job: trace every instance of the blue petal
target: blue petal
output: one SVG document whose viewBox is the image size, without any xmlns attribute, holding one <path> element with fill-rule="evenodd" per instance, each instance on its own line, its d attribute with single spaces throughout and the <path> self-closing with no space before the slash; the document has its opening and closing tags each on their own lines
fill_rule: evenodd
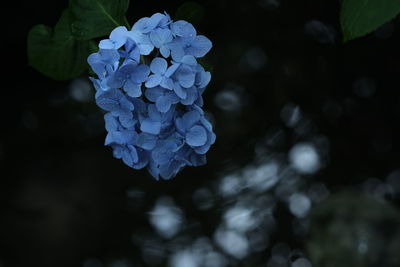
<svg viewBox="0 0 400 267">
<path fill-rule="evenodd" d="M 162 58 L 158 57 L 157 57 L 153 59 L 150 65 L 150 69 L 153 73 L 158 74 L 163 74 L 166 72 L 168 65 L 166 60 Z"/>
<path fill-rule="evenodd" d="M 174 84 L 172 79 L 164 76 L 161 81 L 160 84 L 161 87 L 171 90 L 173 89 Z"/>
<path fill-rule="evenodd" d="M 212 132 L 212 125 L 206 118 L 202 117 L 201 116 L 200 121 L 207 130 L 207 131 Z"/>
<path fill-rule="evenodd" d="M 155 47 L 159 48 L 163 45 L 168 43 L 172 41 L 173 37 L 171 31 L 168 29 L 164 29 L 158 28 L 150 33 L 150 39 L 152 43 Z"/>
<path fill-rule="evenodd" d="M 149 159 L 148 152 L 144 150 L 140 149 L 137 149 L 138 155 L 138 162 L 132 165 L 131 167 L 135 169 L 141 169 L 147 166 L 149 161 Z"/>
<path fill-rule="evenodd" d="M 185 52 L 181 44 L 178 44 L 177 43 L 169 45 L 171 52 L 171 56 L 174 61 L 179 62 L 184 57 L 185 53 Z"/>
<path fill-rule="evenodd" d="M 141 131 L 147 133 L 156 135 L 160 133 L 161 127 L 161 123 L 157 121 L 155 121 L 148 119 L 146 119 L 141 122 L 141 126 L 140 127 Z"/>
<path fill-rule="evenodd" d="M 118 145 L 111 146 L 113 147 L 113 156 L 116 158 L 121 159 L 123 155 L 122 156 L 124 149 L 124 148 Z"/>
<path fill-rule="evenodd" d="M 150 104 L 149 106 L 148 104 L 148 115 L 151 120 L 157 121 L 161 121 L 161 113 L 159 112 L 154 104 Z"/>
<path fill-rule="evenodd" d="M 178 68 L 179 68 L 180 64 L 174 64 L 169 67 L 168 68 L 165 73 L 165 77 L 170 77 L 175 73 Z"/>
<path fill-rule="evenodd" d="M 130 149 L 125 149 L 123 152 L 122 159 L 125 164 L 129 166 L 131 166 L 138 161 L 138 155 L 136 150 L 134 146 L 130 145 L 127 147 Z"/>
<path fill-rule="evenodd" d="M 185 165 L 185 163 L 181 161 L 177 161 L 175 160 L 171 162 L 160 166 L 159 171 L 160 169 L 160 176 L 165 179 L 168 180 L 172 178 L 177 175 L 177 174 Z"/>
<path fill-rule="evenodd" d="M 194 56 L 190 55 L 186 55 L 181 59 L 180 63 L 187 64 L 185 65 L 193 66 L 193 67 L 198 65 L 196 60 Z"/>
<path fill-rule="evenodd" d="M 139 50 L 140 48 L 140 53 L 143 55 L 148 55 L 153 51 L 154 47 L 153 45 L 145 43 L 140 43 L 142 44 L 138 44 Z"/>
<path fill-rule="evenodd" d="M 196 125 L 189 129 L 189 130 L 186 135 L 186 143 L 190 145 L 190 146 L 194 146 L 196 147 L 204 145 L 207 141 L 207 133 L 205 129 L 201 126 Z"/>
<path fill-rule="evenodd" d="M 182 124 L 185 130 L 187 130 L 189 129 L 200 120 L 200 114 L 197 110 L 193 110 L 184 114 L 182 118 Z"/>
<path fill-rule="evenodd" d="M 158 13 L 154 13 L 149 19 L 147 23 L 147 27 L 146 31 L 149 32 L 158 26 L 162 20 L 165 16 L 164 14 Z M 144 30 L 143 32 L 145 32 Z"/>
<path fill-rule="evenodd" d="M 120 106 L 118 100 L 112 99 L 105 94 L 100 94 L 96 99 L 96 104 L 101 108 L 107 111 L 114 111 L 120 109 Z"/>
<path fill-rule="evenodd" d="M 121 95 L 121 99 L 120 97 L 119 102 L 121 108 L 124 108 L 131 111 L 134 110 L 134 106 L 132 102 L 124 96 Z"/>
<path fill-rule="evenodd" d="M 131 60 L 138 64 L 140 60 L 140 50 L 136 43 L 130 39 L 128 39 L 128 41 L 125 46 L 126 50 L 119 50 L 119 51 L 121 54 L 121 56 L 129 60 Z M 131 45 L 126 45 L 129 44 Z"/>
<path fill-rule="evenodd" d="M 176 146 L 173 142 L 165 141 L 167 142 L 162 142 L 158 144 L 157 144 L 156 148 L 152 151 L 152 157 L 156 163 L 161 164 L 165 164 L 172 160 L 174 155 L 174 152 L 173 152 L 176 147 Z"/>
<path fill-rule="evenodd" d="M 187 66 L 183 65 L 182 65 L 177 72 L 177 77 L 181 86 L 187 88 L 193 86 L 195 79 L 195 74 L 191 68 Z"/>
<path fill-rule="evenodd" d="M 114 44 L 114 49 L 118 49 L 121 47 L 126 43 L 127 39 L 127 32 L 128 32 L 125 26 L 118 26 L 120 27 L 116 27 L 110 34 L 110 39 Z"/>
<path fill-rule="evenodd" d="M 193 86 L 187 89 L 187 96 L 186 98 L 181 100 L 180 102 L 184 105 L 191 105 L 197 100 L 198 96 L 198 92 L 196 87 Z"/>
<path fill-rule="evenodd" d="M 132 102 L 134 106 L 136 111 L 137 111 L 137 114 L 141 114 L 146 112 L 147 108 L 146 104 L 142 99 L 138 98 L 133 98 L 129 100 L 133 101 Z"/>
<path fill-rule="evenodd" d="M 192 46 L 191 48 L 193 49 L 191 54 L 197 58 L 205 56 L 210 50 L 212 48 L 212 44 L 210 40 L 206 37 L 202 35 L 198 35 L 200 36 L 196 36 L 195 40 L 192 42 Z"/>
<path fill-rule="evenodd" d="M 207 86 L 211 79 L 211 73 L 209 72 L 201 72 L 200 76 L 200 80 L 198 85 L 200 89 L 201 88 L 205 88 Z"/>
<path fill-rule="evenodd" d="M 127 35 L 130 39 L 134 40 L 139 48 L 140 52 L 140 54 L 145 55 L 149 55 L 152 51 L 154 49 L 154 45 L 151 42 L 148 36 L 143 34 L 140 32 L 136 30 L 132 30 L 128 32 Z"/>
<path fill-rule="evenodd" d="M 159 25 L 159 27 L 165 27 L 169 26 L 170 22 L 171 24 L 171 19 L 168 13 L 164 11 L 164 16 L 160 22 Z"/>
<path fill-rule="evenodd" d="M 156 102 L 158 98 L 159 97 L 165 94 L 163 92 L 164 90 L 162 88 L 158 87 L 153 87 L 155 88 L 150 88 L 146 90 L 145 91 L 145 95 L 148 100 L 154 102 Z"/>
<path fill-rule="evenodd" d="M 170 50 L 167 45 L 163 45 L 162 47 L 161 45 L 159 52 L 160 50 L 161 55 L 166 58 L 168 58 L 170 55 Z"/>
<path fill-rule="evenodd" d="M 211 137 L 208 137 L 209 141 L 208 141 L 211 145 L 215 143 L 216 139 L 216 135 L 212 132 L 211 133 Z M 210 136 L 210 133 L 209 134 Z"/>
<path fill-rule="evenodd" d="M 115 49 L 115 46 L 113 42 L 109 39 L 104 39 L 106 40 L 101 40 L 99 44 L 99 48 L 102 49 Z"/>
<path fill-rule="evenodd" d="M 151 150 L 155 147 L 157 139 L 158 139 L 157 136 L 150 134 L 144 133 L 142 133 L 138 135 L 137 142 L 137 146 L 138 146 L 146 150 Z"/>
<path fill-rule="evenodd" d="M 179 102 L 180 100 L 175 93 L 171 91 L 167 91 L 165 94 L 170 100 L 172 104 L 175 104 Z"/>
<path fill-rule="evenodd" d="M 90 65 L 92 69 L 99 77 L 103 76 L 103 74 L 105 70 L 105 65 L 102 61 L 102 59 L 99 53 L 93 53 L 88 57 L 87 61 L 89 65 Z"/>
<path fill-rule="evenodd" d="M 136 67 L 131 74 L 130 79 L 135 83 L 141 83 L 147 80 L 150 70 L 148 66 L 143 64 L 140 65 L 136 66 Z"/>
<path fill-rule="evenodd" d="M 159 171 L 158 164 L 151 158 L 150 158 L 148 166 L 148 168 L 147 168 L 150 174 L 157 180 L 159 180 Z"/>
<path fill-rule="evenodd" d="M 157 110 L 163 113 L 167 112 L 170 108 L 172 104 L 171 100 L 172 99 L 167 96 L 161 96 L 157 99 L 156 104 Z"/>
<path fill-rule="evenodd" d="M 123 88 L 124 90 L 129 96 L 134 97 L 140 97 L 142 93 L 141 89 L 141 85 L 136 83 L 134 83 L 130 80 L 127 80 L 124 85 Z"/>
<path fill-rule="evenodd" d="M 116 144 L 122 145 L 126 143 L 126 139 L 123 133 L 118 131 L 113 131 L 115 132 L 109 132 L 106 137 L 105 144 L 105 145 Z"/>
<path fill-rule="evenodd" d="M 183 133 L 187 130 L 184 124 L 183 123 L 183 119 L 181 118 L 176 118 L 175 123 L 176 129 L 177 127 L 178 132 Z"/>
<path fill-rule="evenodd" d="M 116 73 L 115 73 L 111 75 L 107 82 L 107 85 L 111 88 L 116 89 L 121 88 L 124 84 L 126 80 L 126 79 Z"/>
<path fill-rule="evenodd" d="M 134 127 L 137 121 L 138 120 L 133 119 L 133 117 L 132 112 L 123 112 L 125 113 L 120 113 L 119 119 L 123 127 L 130 128 Z"/>
<path fill-rule="evenodd" d="M 179 83 L 175 83 L 174 86 L 174 91 L 177 95 L 179 97 L 182 99 L 185 99 L 187 96 L 187 94 L 185 90 L 183 90 L 183 89 L 180 85 Z"/>
<path fill-rule="evenodd" d="M 136 67 L 133 63 L 129 63 L 121 67 L 121 68 L 111 75 L 107 83 L 111 88 L 121 88 L 124 84 L 128 77 L 130 77 L 133 75 L 131 74 L 135 72 Z"/>
<path fill-rule="evenodd" d="M 101 81 L 98 79 L 92 78 L 94 77 L 90 77 L 88 78 L 92 81 L 94 88 L 95 86 L 96 94 L 101 93 L 103 92 L 101 91 L 105 91 L 107 90 L 103 90 L 102 86 L 102 82 L 105 80 Z M 107 85 L 106 87 L 109 89 Z"/>
<path fill-rule="evenodd" d="M 140 19 L 133 25 L 132 30 L 142 32 L 146 29 L 149 19 L 148 17 L 145 17 Z"/>
<path fill-rule="evenodd" d="M 203 99 L 204 98 L 200 95 L 197 99 L 194 104 L 200 107 L 202 107 L 204 103 Z"/>
<path fill-rule="evenodd" d="M 161 82 L 163 78 L 161 75 L 157 74 L 152 74 L 154 75 L 150 75 L 147 80 L 145 84 L 146 87 L 148 88 L 152 88 L 157 86 L 160 85 Z"/>
<path fill-rule="evenodd" d="M 209 148 L 210 148 L 210 144 L 206 144 L 204 145 L 199 147 L 195 147 L 194 150 L 197 154 L 203 155 L 208 152 Z"/>
<path fill-rule="evenodd" d="M 115 117 L 110 113 L 106 113 L 104 116 L 105 123 L 105 127 L 108 132 L 113 131 L 117 131 L 119 126 L 119 124 L 117 118 Z"/>
<path fill-rule="evenodd" d="M 183 20 L 180 20 L 173 23 L 171 29 L 173 33 L 177 36 L 184 37 L 193 37 L 193 39 L 196 35 L 197 34 L 195 29 L 192 24 L 189 23 Z"/>
</svg>

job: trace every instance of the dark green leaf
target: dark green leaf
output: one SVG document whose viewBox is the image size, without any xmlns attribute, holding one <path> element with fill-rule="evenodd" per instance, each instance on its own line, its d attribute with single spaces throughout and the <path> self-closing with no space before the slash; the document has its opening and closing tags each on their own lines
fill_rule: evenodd
<svg viewBox="0 0 400 267">
<path fill-rule="evenodd" d="M 129 5 L 129 0 L 70 0 L 69 5 L 71 12 L 72 23 L 71 26 L 72 32 L 76 39 L 87 40 L 107 35 L 117 26 L 125 25 L 125 14 Z"/>
<path fill-rule="evenodd" d="M 204 8 L 200 5 L 197 3 L 192 1 L 188 1 L 181 5 L 176 12 L 174 20 L 184 20 L 189 22 L 193 24 L 197 24 L 203 19 L 204 13 Z"/>
<path fill-rule="evenodd" d="M 71 34 L 70 25 L 70 15 L 68 10 L 64 10 L 63 14 L 54 29 L 44 25 L 37 25 L 32 28 L 28 35 L 28 58 L 30 65 L 45 75 L 57 80 L 67 80 L 80 75 L 87 69 L 87 57 L 90 52 L 90 41 L 76 41 Z"/>
<path fill-rule="evenodd" d="M 344 42 L 362 36 L 375 30 L 380 26 L 394 18 L 400 11 L 400 0 L 343 0 L 341 11 L 341 23 L 343 34 Z"/>
</svg>

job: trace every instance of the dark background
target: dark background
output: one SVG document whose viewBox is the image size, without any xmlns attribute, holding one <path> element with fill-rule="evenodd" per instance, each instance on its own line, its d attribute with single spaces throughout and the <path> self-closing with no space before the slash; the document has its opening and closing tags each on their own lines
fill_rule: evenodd
<svg viewBox="0 0 400 267">
<path fill-rule="evenodd" d="M 179 265 L 171 259 L 181 250 L 193 248 L 194 239 L 205 236 L 225 262 L 225 266 L 285 266 L 306 267 L 311 265 L 294 265 L 298 258 L 313 266 L 400 266 L 399 224 L 400 164 L 400 22 L 398 18 L 365 37 L 343 44 L 339 24 L 339 1 L 301 0 L 263 0 L 257 1 L 219 0 L 215 1 L 198 1 L 204 12 L 196 26 L 197 30 L 212 40 L 214 47 L 206 59 L 212 70 L 212 81 L 205 93 L 205 106 L 214 124 L 218 140 L 208 154 L 208 165 L 197 168 L 186 168 L 171 181 L 156 181 L 145 171 L 134 171 L 112 156 L 111 149 L 103 146 L 105 134 L 101 110 L 93 102 L 93 92 L 84 76 L 73 82 L 56 82 L 40 74 L 28 65 L 26 54 L 26 36 L 31 27 L 37 24 L 54 25 L 68 1 L 19 1 L 3 8 L 2 47 L 0 159 L 0 266 L 80 266 L 89 267 L 112 266 L 195 266 L 189 264 Z M 252 215 L 261 221 L 256 229 L 264 246 L 255 244 L 241 257 L 233 255 L 216 241 L 216 230 L 223 221 L 226 210 L 239 203 L 254 209 Z M 279 182 L 261 193 L 243 185 L 228 198 L 218 190 L 227 175 L 235 173 L 243 184 L 249 176 L 265 177 L 268 173 L 251 173 L 266 162 L 279 164 Z M 164 200 L 182 215 L 179 232 L 169 237 L 161 236 L 149 222 L 153 207 Z M 184 1 L 132 1 L 127 16 L 131 24 L 140 18 L 164 10 L 172 15 Z M 288 153 L 297 143 L 313 144 L 319 156 L 318 170 L 303 173 L 294 167 Z M 297 192 L 312 203 L 310 212 L 300 215 L 290 207 L 290 197 Z M 372 258 L 362 257 L 361 240 L 366 236 Z M 264 217 L 265 197 L 274 204 L 268 217 Z M 332 246 L 318 254 L 312 248 L 323 248 L 328 241 Z M 207 201 L 213 204 L 208 208 L 201 207 Z M 252 244 L 250 231 L 246 239 Z M 359 228 L 364 234 L 357 235 Z"/>
</svg>

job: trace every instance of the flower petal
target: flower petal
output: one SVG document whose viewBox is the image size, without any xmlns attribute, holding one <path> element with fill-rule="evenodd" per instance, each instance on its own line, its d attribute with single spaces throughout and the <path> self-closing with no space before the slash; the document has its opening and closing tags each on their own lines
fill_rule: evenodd
<svg viewBox="0 0 400 267">
<path fill-rule="evenodd" d="M 161 121 L 162 117 L 160 112 L 159 112 L 154 104 L 150 104 L 149 106 L 148 104 L 148 115 L 151 120 L 157 121 Z"/>
<path fill-rule="evenodd" d="M 129 166 L 131 166 L 138 161 L 138 155 L 136 150 L 134 146 L 130 145 L 128 145 L 128 148 L 130 149 L 125 149 L 122 154 L 122 159 L 125 164 Z"/>
<path fill-rule="evenodd" d="M 177 77 L 181 86 L 185 88 L 189 88 L 189 87 L 193 86 L 193 85 L 195 81 L 195 74 L 189 66 L 183 65 L 178 69 L 177 73 Z"/>
<path fill-rule="evenodd" d="M 118 99 L 113 98 L 113 96 L 111 96 L 106 92 L 102 94 L 101 94 L 96 97 L 96 104 L 101 108 L 107 111 L 112 111 L 119 110 L 120 108 L 119 102 Z"/>
<path fill-rule="evenodd" d="M 174 86 L 174 91 L 177 95 L 179 97 L 182 99 L 185 99 L 187 96 L 187 94 L 185 90 L 181 87 L 179 83 L 175 83 Z"/>
<path fill-rule="evenodd" d="M 141 86 L 140 84 L 134 83 L 130 80 L 127 80 L 124 85 L 123 88 L 123 89 L 129 96 L 134 97 L 140 97 L 142 95 Z"/>
<path fill-rule="evenodd" d="M 161 127 L 161 123 L 157 121 L 155 121 L 148 119 L 146 119 L 141 122 L 140 130 L 143 132 L 156 135 L 160 133 Z"/>
<path fill-rule="evenodd" d="M 170 50 L 167 45 L 163 45 L 162 47 L 161 45 L 159 52 L 160 50 L 161 55 L 166 58 L 168 58 L 170 55 Z"/>
<path fill-rule="evenodd" d="M 160 84 L 161 87 L 171 90 L 173 89 L 174 84 L 172 79 L 164 76 L 161 81 Z"/>
<path fill-rule="evenodd" d="M 208 152 L 209 148 L 210 148 L 210 144 L 206 144 L 204 145 L 199 147 L 195 147 L 194 150 L 197 154 L 203 155 Z"/>
<path fill-rule="evenodd" d="M 158 98 L 164 94 L 163 92 L 164 90 L 162 88 L 158 87 L 153 87 L 155 88 L 150 88 L 146 90 L 145 91 L 145 95 L 148 100 L 154 102 L 156 102 Z"/>
<path fill-rule="evenodd" d="M 212 47 L 212 42 L 206 37 L 202 35 L 199 35 L 198 37 L 197 35 L 192 43 L 193 52 L 192 55 L 198 58 L 201 57 L 205 56 L 210 50 Z"/>
<path fill-rule="evenodd" d="M 186 135 L 186 143 L 191 146 L 195 146 L 196 147 L 204 145 L 207 141 L 207 133 L 203 126 L 196 125 L 189 129 L 189 130 Z"/>
<path fill-rule="evenodd" d="M 164 76 L 166 77 L 170 77 L 175 73 L 178 68 L 179 68 L 180 64 L 174 64 L 169 67 L 168 68 L 166 71 Z"/>
<path fill-rule="evenodd" d="M 197 100 L 198 96 L 198 92 L 196 87 L 193 86 L 187 89 L 187 96 L 186 98 L 181 100 L 180 102 L 184 105 L 191 105 Z"/>
<path fill-rule="evenodd" d="M 105 127 L 108 132 L 113 131 L 117 131 L 118 129 L 119 124 L 117 118 L 110 113 L 106 113 L 104 116 L 105 123 Z"/>
<path fill-rule="evenodd" d="M 195 37 L 197 33 L 193 25 L 183 20 L 180 20 L 173 23 L 171 29 L 173 33 L 177 36 L 184 37 Z"/>
<path fill-rule="evenodd" d="M 143 64 L 141 64 L 137 66 L 136 67 L 130 75 L 130 79 L 135 83 L 141 83 L 146 81 L 150 72 L 150 70 L 148 66 Z"/>
<path fill-rule="evenodd" d="M 168 65 L 167 61 L 165 59 L 158 57 L 157 57 L 153 59 L 150 65 L 150 69 L 153 73 L 158 74 L 163 74 L 166 72 Z"/>
<path fill-rule="evenodd" d="M 120 27 L 116 27 L 110 34 L 110 39 L 114 44 L 114 49 L 118 49 L 121 47 L 126 43 L 127 39 L 127 32 L 128 32 L 125 26 L 118 26 Z"/>
<path fill-rule="evenodd" d="M 144 133 L 142 133 L 138 135 L 137 142 L 137 146 L 138 146 L 146 150 L 150 150 L 154 149 L 157 140 L 157 136 L 150 134 Z"/>
<path fill-rule="evenodd" d="M 200 114 L 197 110 L 193 110 L 184 114 L 182 118 L 182 123 L 183 127 L 187 130 L 189 129 L 200 120 Z"/>
<path fill-rule="evenodd" d="M 173 142 L 169 141 L 164 141 L 166 142 L 161 142 L 157 144 L 156 148 L 152 151 L 152 157 L 156 163 L 161 164 L 165 164 L 171 160 L 173 158 L 174 152 L 173 152 L 176 146 Z"/>
<path fill-rule="evenodd" d="M 115 46 L 113 42 L 109 39 L 104 39 L 106 40 L 101 40 L 99 44 L 99 48 L 102 49 L 115 49 Z"/>
<path fill-rule="evenodd" d="M 168 180 L 175 176 L 185 165 L 185 162 L 181 161 L 174 160 L 174 161 L 168 163 L 160 166 L 159 171 L 160 169 L 160 176 L 164 179 Z"/>
<path fill-rule="evenodd" d="M 165 44 L 166 44 L 172 41 L 173 37 L 171 31 L 168 29 L 163 29 L 159 28 L 151 32 L 150 33 L 150 39 L 152 43 L 155 47 L 159 48 Z"/>
<path fill-rule="evenodd" d="M 145 84 L 146 87 L 148 88 L 152 88 L 157 86 L 160 85 L 161 82 L 163 78 L 161 75 L 157 74 L 152 74 L 154 75 L 150 75 L 147 80 Z"/>
<path fill-rule="evenodd" d="M 169 97 L 165 96 L 161 96 L 157 99 L 156 104 L 157 110 L 163 113 L 167 112 L 170 108 L 172 104 L 171 99 Z"/>
</svg>

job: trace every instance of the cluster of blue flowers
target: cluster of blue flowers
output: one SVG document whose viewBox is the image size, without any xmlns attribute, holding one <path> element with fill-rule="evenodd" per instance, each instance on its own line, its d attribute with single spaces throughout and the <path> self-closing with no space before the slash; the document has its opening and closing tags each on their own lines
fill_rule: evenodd
<svg viewBox="0 0 400 267">
<path fill-rule="evenodd" d="M 98 78 L 91 78 L 96 90 L 96 104 L 105 111 L 105 126 L 108 133 L 104 145 L 112 146 L 115 157 L 123 160 L 125 164 L 135 169 L 147 168 L 153 177 L 168 179 L 175 176 L 184 166 L 198 166 L 206 163 L 205 154 L 216 139 L 210 123 L 204 116 L 202 95 L 211 78 L 211 74 L 198 64 L 196 59 L 204 56 L 212 47 L 211 41 L 204 36 L 198 35 L 192 24 L 182 20 L 173 22 L 168 14 L 157 13 L 152 16 L 143 18 L 136 22 L 130 31 L 124 26 L 116 27 L 107 39 L 99 43 L 99 51 L 88 56 L 88 62 Z"/>
</svg>

